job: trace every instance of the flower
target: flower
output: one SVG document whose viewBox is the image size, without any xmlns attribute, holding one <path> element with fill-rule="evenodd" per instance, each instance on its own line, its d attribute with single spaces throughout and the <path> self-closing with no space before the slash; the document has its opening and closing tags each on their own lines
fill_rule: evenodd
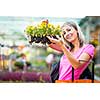
<svg viewBox="0 0 100 100">
<path fill-rule="evenodd" d="M 48 22 L 48 20 L 44 20 L 46 21 L 43 21 L 40 23 L 36 25 L 31 26 L 33 25 L 31 25 L 26 27 L 25 32 L 27 34 L 29 41 L 29 43 L 33 43 L 33 42 L 38 43 L 42 42 L 40 43 L 45 44 L 47 43 L 50 44 L 51 43 L 49 39 L 48 40 L 47 36 L 51 36 L 55 38 L 56 38 L 56 35 L 60 35 L 61 30 L 60 25 L 54 25 Z"/>
<path fill-rule="evenodd" d="M 35 37 L 39 36 L 40 37 L 50 35 L 51 36 L 55 35 L 59 35 L 61 31 L 60 26 L 60 25 L 55 26 L 55 25 L 49 23 L 47 19 L 46 21 L 43 21 L 35 26 L 34 24 L 34 26 L 30 25 L 32 26 L 27 26 L 25 30 L 25 33 L 28 35 L 37 36 Z"/>
<path fill-rule="evenodd" d="M 48 22 L 48 20 L 44 20 L 46 21 L 42 21 L 42 22 L 38 24 L 33 26 L 31 25 L 26 27 L 25 32 L 27 34 L 29 41 L 29 43 L 34 43 L 32 42 L 39 43 L 41 42 L 43 44 L 47 44 L 45 43 L 50 44 L 51 43 L 49 39 L 48 40 L 47 36 L 51 36 L 55 38 L 56 38 L 56 35 L 60 35 L 61 30 L 60 25 L 54 25 Z"/>
</svg>

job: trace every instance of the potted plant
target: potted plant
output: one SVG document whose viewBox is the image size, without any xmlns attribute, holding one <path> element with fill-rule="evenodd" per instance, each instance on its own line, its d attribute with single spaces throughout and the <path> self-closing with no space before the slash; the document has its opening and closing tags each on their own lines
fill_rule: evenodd
<svg viewBox="0 0 100 100">
<path fill-rule="evenodd" d="M 60 35 L 61 30 L 59 25 L 55 26 L 54 25 L 49 23 L 47 19 L 46 21 L 42 21 L 41 23 L 36 25 L 37 26 L 27 26 L 25 30 L 25 32 L 29 38 L 29 40 L 30 38 L 29 43 L 34 43 L 32 42 L 45 44 L 47 43 L 50 44 L 51 43 L 49 39 L 48 40 L 47 36 L 51 36 L 52 37 L 57 38 L 56 35 Z"/>
</svg>

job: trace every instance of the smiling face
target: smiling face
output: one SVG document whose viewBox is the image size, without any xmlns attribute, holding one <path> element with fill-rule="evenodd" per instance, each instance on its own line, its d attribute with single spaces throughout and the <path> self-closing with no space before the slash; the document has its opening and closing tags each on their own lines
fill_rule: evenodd
<svg viewBox="0 0 100 100">
<path fill-rule="evenodd" d="M 77 33 L 78 33 L 76 29 L 73 27 L 69 25 L 65 25 L 67 26 L 62 27 L 62 34 L 65 39 L 69 42 L 72 42 L 76 40 L 77 39 L 78 39 Z"/>
</svg>

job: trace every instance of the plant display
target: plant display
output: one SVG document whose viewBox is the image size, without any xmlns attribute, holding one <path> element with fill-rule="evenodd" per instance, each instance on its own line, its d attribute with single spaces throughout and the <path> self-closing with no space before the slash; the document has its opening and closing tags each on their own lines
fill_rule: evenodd
<svg viewBox="0 0 100 100">
<path fill-rule="evenodd" d="M 38 72 L 40 73 L 36 72 L 24 72 L 26 73 L 20 72 L 1 72 L 0 75 L 0 81 L 5 82 L 11 82 L 9 81 L 14 82 L 41 82 L 39 83 L 43 82 L 48 83 L 49 82 L 50 83 L 51 82 L 50 78 L 50 74 L 45 72 L 46 73 Z"/>
<path fill-rule="evenodd" d="M 13 64 L 20 69 L 23 69 L 24 65 L 23 62 L 17 61 Z"/>
<path fill-rule="evenodd" d="M 17 61 L 14 63 L 15 67 L 16 67 L 20 69 L 23 69 L 24 65 L 24 63 L 20 61 Z M 31 66 L 31 62 L 27 61 L 26 62 L 27 67 L 30 67 Z"/>
<path fill-rule="evenodd" d="M 47 37 L 48 36 L 52 36 L 50 37 L 58 38 L 55 36 L 60 35 L 61 30 L 59 25 L 55 26 L 55 25 L 49 23 L 47 19 L 46 21 L 42 21 L 41 23 L 36 25 L 37 26 L 33 25 L 35 26 L 27 26 L 25 30 L 25 32 L 30 39 L 29 42 L 31 43 L 36 42 L 34 43 L 39 43 L 46 44 L 46 43 L 50 44 L 51 43 Z"/>
</svg>

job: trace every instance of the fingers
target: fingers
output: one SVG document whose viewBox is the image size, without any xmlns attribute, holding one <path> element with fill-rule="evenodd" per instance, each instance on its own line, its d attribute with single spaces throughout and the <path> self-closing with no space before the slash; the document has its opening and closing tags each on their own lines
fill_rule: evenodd
<svg viewBox="0 0 100 100">
<path fill-rule="evenodd" d="M 56 37 L 59 39 L 61 39 L 61 37 L 57 35 Z"/>
<path fill-rule="evenodd" d="M 57 41 L 57 39 L 52 38 L 54 37 L 47 36 L 47 38 L 51 41 L 49 42 L 56 43 Z"/>
<path fill-rule="evenodd" d="M 45 36 L 49 39 L 50 39 L 50 36 Z"/>
<path fill-rule="evenodd" d="M 58 36 L 57 37 L 56 35 L 57 39 L 49 36 L 46 37 L 51 41 L 49 42 L 55 43 L 59 45 L 62 45 L 63 43 L 62 38 Z"/>
</svg>

